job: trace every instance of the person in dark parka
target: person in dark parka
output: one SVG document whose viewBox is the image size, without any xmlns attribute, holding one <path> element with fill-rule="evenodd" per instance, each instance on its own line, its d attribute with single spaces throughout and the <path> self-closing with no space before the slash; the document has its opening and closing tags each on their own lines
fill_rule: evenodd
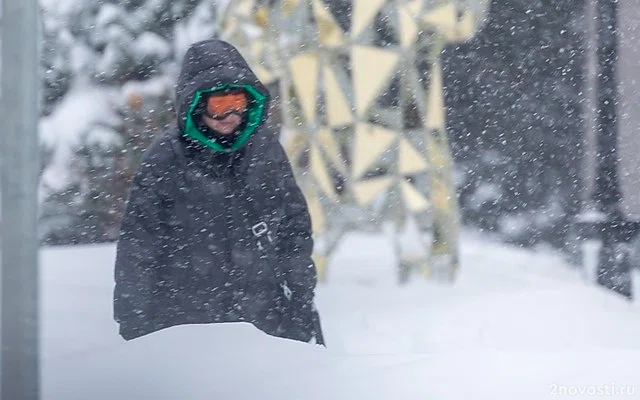
<svg viewBox="0 0 640 400">
<path fill-rule="evenodd" d="M 276 135 L 268 126 L 269 93 L 234 46 L 222 41 L 209 40 L 193 44 L 186 53 L 176 89 L 177 127 L 156 139 L 145 153 L 140 166 L 134 177 L 121 227 L 115 266 L 114 315 L 124 339 L 131 340 L 175 325 L 233 322 L 249 322 L 269 335 L 324 345 L 319 318 L 314 302 L 316 274 L 312 257 L 313 243 L 310 217 L 305 199 L 294 178 L 290 163 Z"/>
</svg>

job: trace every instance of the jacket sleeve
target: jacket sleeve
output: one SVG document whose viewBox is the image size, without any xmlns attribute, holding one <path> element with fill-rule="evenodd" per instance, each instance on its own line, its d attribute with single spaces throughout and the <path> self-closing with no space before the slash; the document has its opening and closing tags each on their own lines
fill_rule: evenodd
<svg viewBox="0 0 640 400">
<path fill-rule="evenodd" d="M 161 187 L 162 180 L 153 172 L 154 164 L 143 161 L 133 180 L 121 226 L 120 235 L 118 242 L 115 266 L 114 318 L 120 325 L 121 335 L 126 339 L 141 336 L 153 330 L 153 315 L 152 302 L 157 280 L 157 268 L 162 262 L 163 246 L 166 235 L 166 226 L 164 214 L 165 202 Z"/>
<path fill-rule="evenodd" d="M 312 256 L 314 245 L 311 219 L 306 200 L 300 188 L 295 179 L 289 160 L 282 146 L 278 145 L 280 176 L 283 183 L 281 187 L 284 192 L 282 197 L 285 207 L 285 215 L 279 229 L 278 242 L 278 253 L 280 262 L 287 276 L 287 282 L 294 295 L 311 305 L 317 281 L 316 271 Z"/>
</svg>

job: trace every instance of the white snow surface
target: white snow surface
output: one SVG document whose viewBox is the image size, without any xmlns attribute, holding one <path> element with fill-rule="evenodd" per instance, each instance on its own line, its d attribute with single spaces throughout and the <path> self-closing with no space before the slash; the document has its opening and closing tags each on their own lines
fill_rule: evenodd
<svg viewBox="0 0 640 400">
<path fill-rule="evenodd" d="M 590 284 L 552 252 L 539 253 L 503 246 L 466 232 L 462 241 L 462 262 L 459 280 L 453 286 L 416 279 L 406 287 L 396 286 L 392 248 L 382 236 L 354 234 L 343 243 L 331 264 L 329 282 L 319 285 L 317 301 L 325 332 L 328 348 L 269 337 L 246 323 L 174 327 L 127 343 L 117 335 L 117 325 L 112 320 L 112 305 L 114 246 L 108 245 L 42 250 L 42 362 L 43 398 L 51 400 L 218 399 L 243 400 L 266 399 L 282 400 L 325 399 L 472 399 L 625 398 L 640 396 L 640 308 Z"/>
</svg>

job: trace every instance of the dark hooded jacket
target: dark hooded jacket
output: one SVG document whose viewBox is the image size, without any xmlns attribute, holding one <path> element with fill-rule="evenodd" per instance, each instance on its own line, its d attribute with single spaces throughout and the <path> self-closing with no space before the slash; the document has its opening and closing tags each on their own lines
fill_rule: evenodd
<svg viewBox="0 0 640 400">
<path fill-rule="evenodd" d="M 271 335 L 297 340 L 322 342 L 320 323 L 313 303 L 316 277 L 312 254 L 313 244 L 310 219 L 305 199 L 294 178 L 290 164 L 275 134 L 267 125 L 269 93 L 234 47 L 222 41 L 210 40 L 192 44 L 185 57 L 176 92 L 177 127 L 155 140 L 145 154 L 133 181 L 122 223 L 115 267 L 114 316 L 119 325 L 121 337 L 130 340 L 174 325 L 228 322 L 248 322 Z M 231 148 L 223 148 L 198 128 L 196 112 L 199 99 L 208 92 L 230 87 L 244 89 L 252 98 L 246 121 Z"/>
</svg>

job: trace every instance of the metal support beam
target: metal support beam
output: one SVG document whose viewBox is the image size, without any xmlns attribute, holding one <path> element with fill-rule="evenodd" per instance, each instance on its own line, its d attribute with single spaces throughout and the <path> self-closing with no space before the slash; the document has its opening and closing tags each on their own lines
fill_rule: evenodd
<svg viewBox="0 0 640 400">
<path fill-rule="evenodd" d="M 40 78 L 38 73 L 39 57 L 39 6 L 37 0 L 2 0 L 1 57 L 2 65 L 1 104 L 2 138 L 0 146 L 2 207 L 1 220 L 1 269 L 0 273 L 1 295 L 1 309 L 0 398 L 4 400 L 25 399 L 39 399 L 38 283 L 38 247 L 36 230 L 37 218 L 37 193 L 39 168 L 38 155 L 39 86 Z"/>
<path fill-rule="evenodd" d="M 633 297 L 628 243 L 637 233 L 636 224 L 627 222 L 620 209 L 622 194 L 619 183 L 618 168 L 619 163 L 617 114 L 618 94 L 617 82 L 618 42 L 617 38 L 618 30 L 618 0 L 596 0 L 597 32 L 597 129 L 596 170 L 594 199 L 604 219 L 599 225 L 599 234 L 602 244 L 598 261 L 597 283 L 630 299 Z"/>
<path fill-rule="evenodd" d="M 618 163 L 617 142 L 618 138 L 617 115 L 617 108 L 618 97 L 616 67 L 618 62 L 617 47 L 617 0 L 598 0 L 596 12 L 598 24 L 597 31 L 598 36 L 597 47 L 598 75 L 597 86 L 597 127 L 596 184 L 594 199 L 599 205 L 605 208 L 617 208 L 622 197 L 618 179 Z"/>
</svg>

